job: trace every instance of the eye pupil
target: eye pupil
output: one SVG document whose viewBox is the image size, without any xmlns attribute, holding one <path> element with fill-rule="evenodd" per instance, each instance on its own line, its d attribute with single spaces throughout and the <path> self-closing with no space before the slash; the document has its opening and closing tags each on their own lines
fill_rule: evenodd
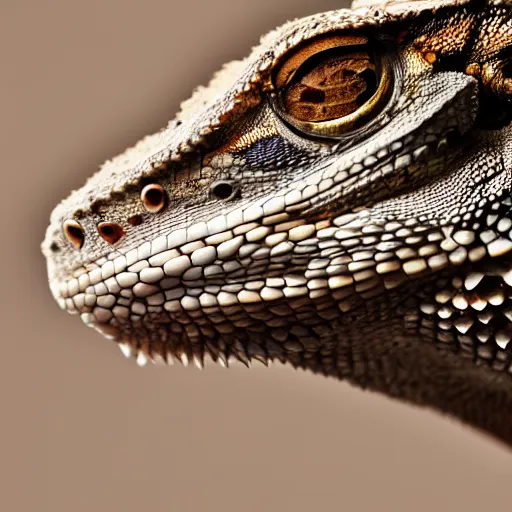
<svg viewBox="0 0 512 512">
<path fill-rule="evenodd" d="M 300 95 L 300 101 L 304 102 L 315 103 L 323 103 L 325 100 L 325 93 L 318 89 L 308 87 L 302 91 Z"/>
</svg>

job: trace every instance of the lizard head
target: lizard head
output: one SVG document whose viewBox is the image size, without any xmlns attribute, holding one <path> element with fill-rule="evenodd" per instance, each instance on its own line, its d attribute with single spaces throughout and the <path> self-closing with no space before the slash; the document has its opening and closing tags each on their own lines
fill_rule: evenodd
<svg viewBox="0 0 512 512">
<path fill-rule="evenodd" d="M 397 340 L 428 339 L 429 345 L 468 355 L 472 362 L 505 371 L 511 366 L 509 309 L 494 310 L 508 301 L 507 287 L 512 281 L 505 259 L 512 248 L 510 210 L 512 143 L 510 128 L 512 85 L 512 25 L 509 5 L 442 1 L 390 4 L 335 11 L 293 21 L 265 36 L 247 59 L 227 64 L 206 87 L 200 87 L 168 126 L 106 164 L 81 188 L 55 207 L 43 246 L 51 290 L 59 305 L 119 344 L 124 352 L 142 364 L 158 359 L 202 362 L 206 354 L 226 365 L 230 357 L 246 363 L 276 359 L 328 374 L 362 380 L 371 339 L 380 343 L 377 353 Z M 356 342 L 362 338 L 370 340 L 366 348 Z"/>
</svg>

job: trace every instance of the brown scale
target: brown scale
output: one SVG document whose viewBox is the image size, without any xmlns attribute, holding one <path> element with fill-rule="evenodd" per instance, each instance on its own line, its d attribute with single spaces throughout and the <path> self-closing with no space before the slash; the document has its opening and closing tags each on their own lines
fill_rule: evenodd
<svg viewBox="0 0 512 512">
<path fill-rule="evenodd" d="M 508 11 L 497 9 L 479 26 L 483 22 L 473 14 L 462 14 L 446 21 L 436 21 L 426 28 L 426 32 L 417 38 L 413 44 L 419 51 L 428 63 L 433 64 L 440 59 L 465 52 L 469 52 L 466 56 L 465 72 L 481 81 L 488 94 L 495 95 L 502 100 L 509 100 L 512 95 L 512 62 L 510 58 L 503 59 L 500 55 L 508 48 L 512 48 L 512 29 L 510 25 L 510 15 Z M 472 42 L 472 48 L 466 49 L 468 42 Z"/>
<path fill-rule="evenodd" d="M 414 46 L 418 48 L 423 55 L 436 54 L 451 54 L 462 50 L 470 37 L 476 22 L 474 16 L 458 16 L 452 19 L 449 19 L 441 25 L 432 30 L 427 29 L 427 33 L 422 35 L 415 40 Z"/>
<path fill-rule="evenodd" d="M 284 100 L 288 113 L 293 117 L 301 121 L 320 122 L 344 117 L 354 112 L 370 98 L 375 93 L 377 80 L 375 67 L 369 54 L 365 52 L 358 52 L 329 58 L 323 61 L 301 77 L 297 82 L 291 84 L 287 89 L 284 96 Z"/>
</svg>

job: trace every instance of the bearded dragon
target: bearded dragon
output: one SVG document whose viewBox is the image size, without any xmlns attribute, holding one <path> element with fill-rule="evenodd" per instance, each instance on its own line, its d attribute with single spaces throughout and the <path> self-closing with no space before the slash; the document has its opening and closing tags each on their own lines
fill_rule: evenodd
<svg viewBox="0 0 512 512">
<path fill-rule="evenodd" d="M 117 343 L 124 354 L 143 365 L 151 361 L 203 365 L 206 356 L 225 366 L 235 360 L 244 363 L 278 361 L 329 376 L 418 405 L 437 409 L 512 445 L 512 127 L 512 3 L 508 1 L 428 1 L 365 3 L 292 21 L 266 35 L 247 58 L 224 65 L 207 87 L 199 87 L 168 126 L 110 161 L 54 209 L 42 248 L 46 257 L 51 291 L 61 308 L 79 316 L 83 322 Z"/>
</svg>

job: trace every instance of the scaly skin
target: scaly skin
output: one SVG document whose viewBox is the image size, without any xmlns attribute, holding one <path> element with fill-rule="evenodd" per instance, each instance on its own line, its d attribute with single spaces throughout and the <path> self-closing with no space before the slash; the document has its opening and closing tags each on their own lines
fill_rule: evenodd
<svg viewBox="0 0 512 512">
<path fill-rule="evenodd" d="M 357 385 L 443 411 L 512 444 L 512 215 L 512 161 L 511 94 L 512 17 L 509 3 L 445 2 L 396 3 L 330 12 L 291 22 L 266 36 L 246 60 L 228 64 L 206 88 L 199 88 L 168 127 L 111 161 L 54 210 L 42 249 L 47 259 L 51 291 L 62 308 L 80 315 L 84 322 L 118 343 L 125 354 L 143 364 L 149 361 L 194 361 L 201 366 L 206 355 L 221 363 L 277 360 L 349 381 Z"/>
</svg>

